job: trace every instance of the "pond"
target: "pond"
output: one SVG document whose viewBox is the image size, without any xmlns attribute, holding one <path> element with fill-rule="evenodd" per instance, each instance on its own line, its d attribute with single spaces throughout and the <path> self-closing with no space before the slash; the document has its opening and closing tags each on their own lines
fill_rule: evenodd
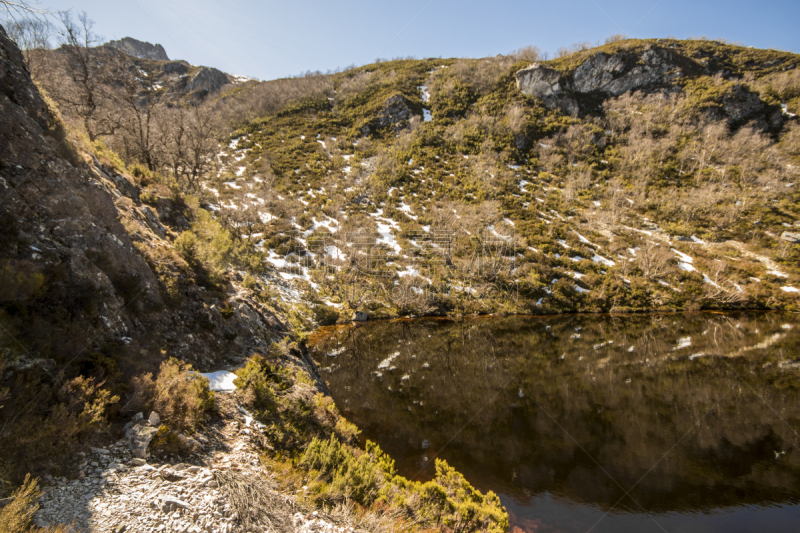
<svg viewBox="0 0 800 533">
<path fill-rule="evenodd" d="M 311 354 L 342 413 L 362 429 L 362 438 L 375 441 L 396 460 L 399 473 L 413 480 L 431 479 L 435 457 L 444 458 L 480 490 L 497 492 L 509 512 L 512 532 L 689 532 L 800 531 L 800 322 L 797 315 L 773 313 L 605 315 L 400 320 L 322 329 L 310 339 Z"/>
</svg>

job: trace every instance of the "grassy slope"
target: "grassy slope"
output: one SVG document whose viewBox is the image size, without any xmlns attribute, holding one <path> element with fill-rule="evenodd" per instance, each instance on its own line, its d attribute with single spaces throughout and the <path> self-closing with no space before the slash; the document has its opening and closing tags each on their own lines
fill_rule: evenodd
<svg viewBox="0 0 800 533">
<path fill-rule="evenodd" d="M 234 149 L 223 152 L 221 176 L 211 184 L 221 197 L 208 200 L 220 205 L 252 206 L 279 218 L 256 228 L 264 249 L 286 257 L 294 266 L 277 262 L 286 273 L 305 274 L 311 307 L 320 295 L 348 319 L 349 307 L 381 316 L 428 313 L 543 312 L 719 308 L 797 308 L 797 295 L 780 289 L 797 283 L 798 248 L 776 238 L 798 220 L 796 187 L 792 183 L 798 153 L 790 146 L 797 133 L 792 119 L 742 142 L 744 147 L 761 143 L 775 161 L 765 162 L 733 144 L 747 124 L 729 125 L 707 118 L 708 107 L 721 104 L 732 85 L 742 83 L 760 94 L 768 112 L 782 102 L 797 111 L 797 80 L 781 81 L 800 60 L 793 54 L 699 41 L 648 40 L 613 43 L 600 48 L 606 53 L 639 52 L 646 46 L 660 46 L 682 55 L 682 62 L 708 65 L 708 71 L 687 69 L 678 100 L 669 109 L 640 95 L 630 100 L 602 101 L 602 110 L 571 118 L 517 91 L 513 74 L 528 63 L 502 58 L 479 60 L 404 60 L 376 64 L 334 75 L 335 96 L 309 99 L 247 124 L 232 135 Z M 346 267 L 323 277 L 317 256 L 308 261 L 308 242 L 279 247 L 291 231 L 302 231 L 305 237 L 322 236 L 344 248 L 344 230 L 376 230 L 379 224 L 388 224 L 403 251 L 382 269 L 408 272 L 414 246 L 402 237 L 412 231 L 446 226 L 458 229 L 461 237 L 453 253 L 454 269 L 421 272 L 415 282 L 434 296 L 413 301 L 391 296 L 391 288 L 414 278 L 399 275 L 389 280 L 343 274 Z M 502 219 L 511 220 L 516 237 L 503 271 L 467 273 L 476 235 L 490 226 L 501 232 Z M 364 132 L 391 95 L 403 94 L 413 112 L 432 108 L 433 122 L 416 121 L 407 129 Z M 638 251 L 650 242 L 657 242 L 668 256 L 662 271 L 648 274 Z M 686 164 L 709 145 L 708 130 L 720 126 L 720 151 L 688 174 Z M 550 65 L 568 74 L 597 49 L 550 61 Z M 492 298 L 491 283 L 516 282 L 519 298 Z M 644 160 L 637 159 L 632 138 L 648 120 L 647 140 L 664 154 L 643 144 Z M 356 300 L 342 296 L 352 283 L 371 288 L 379 297 Z M 702 193 L 712 195 L 689 216 L 681 211 L 680 201 Z M 418 86 L 430 86 L 431 101 L 423 102 Z M 722 168 L 734 178 L 726 183 L 713 174 Z M 318 222 L 333 219 L 327 226 L 338 231 L 332 236 Z M 226 158 L 245 155 L 240 162 L 226 166 Z M 730 71 L 727 80 L 712 76 L 724 69 Z M 579 96 L 585 107 L 598 96 Z M 252 201 L 244 193 L 266 199 L 265 204 Z"/>
</svg>

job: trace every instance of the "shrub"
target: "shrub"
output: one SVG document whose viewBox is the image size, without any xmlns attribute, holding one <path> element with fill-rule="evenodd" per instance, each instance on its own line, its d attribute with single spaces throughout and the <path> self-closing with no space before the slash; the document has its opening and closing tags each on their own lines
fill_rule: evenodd
<svg viewBox="0 0 800 533">
<path fill-rule="evenodd" d="M 174 241 L 174 247 L 182 257 L 188 261 L 196 258 L 196 254 L 197 240 L 194 234 L 190 231 L 185 231 Z"/>
<path fill-rule="evenodd" d="M 300 461 L 300 465 L 309 469 L 318 471 L 319 475 L 330 483 L 330 492 L 348 497 L 363 505 L 370 505 L 378 496 L 378 488 L 395 476 L 394 461 L 382 452 L 379 447 L 368 440 L 367 451 L 357 456 L 345 445 L 338 440 L 334 434 L 327 440 L 313 439 Z"/>
<path fill-rule="evenodd" d="M 254 290 L 259 287 L 257 281 L 253 275 L 247 274 L 244 278 L 242 282 L 243 287 L 249 290 Z"/>
<path fill-rule="evenodd" d="M 324 304 L 320 304 L 313 307 L 314 316 L 317 323 L 322 326 L 336 324 L 339 318 L 339 312 L 335 309 L 331 308 Z"/>
<path fill-rule="evenodd" d="M 312 471 L 328 484 L 316 489 L 321 496 L 336 499 L 350 498 L 364 506 L 370 506 L 379 501 L 389 504 L 391 508 L 403 511 L 410 519 L 424 527 L 431 527 L 441 531 L 501 533 L 508 529 L 508 516 L 497 496 L 491 491 L 484 495 L 469 484 L 461 474 L 442 460 L 436 459 L 436 475 L 433 481 L 422 483 L 408 480 L 396 474 L 394 461 L 373 442 L 367 441 L 365 451 L 354 450 L 341 442 L 332 434 L 328 440 L 313 439 L 298 464 Z"/>
<path fill-rule="evenodd" d="M 157 205 L 158 197 L 156 192 L 149 188 L 142 191 L 139 196 L 140 200 L 144 203 L 153 206 Z"/>
<path fill-rule="evenodd" d="M 199 425 L 205 418 L 208 411 L 212 409 L 215 403 L 214 393 L 209 388 L 210 384 L 208 379 L 193 371 L 191 366 L 173 357 L 162 363 L 157 378 L 153 380 L 152 374 L 146 374 L 133 380 L 134 387 L 137 395 L 141 398 L 140 405 L 151 408 L 156 411 L 172 430 L 180 431 L 191 430 Z"/>
<path fill-rule="evenodd" d="M 461 474 L 443 460 L 436 459 L 436 473 L 435 482 L 444 489 L 448 511 L 452 508 L 451 515 L 444 515 L 444 524 L 456 531 L 484 531 L 494 533 L 502 533 L 508 529 L 508 516 L 502 506 L 498 496 L 490 491 L 483 495 L 471 486 Z"/>
<path fill-rule="evenodd" d="M 21 487 L 12 494 L 10 503 L 0 510 L 0 533 L 64 533 L 68 530 L 64 526 L 50 527 L 46 529 L 31 526 L 32 519 L 39 507 L 36 502 L 42 494 L 38 487 L 38 481 L 27 475 Z"/>
</svg>

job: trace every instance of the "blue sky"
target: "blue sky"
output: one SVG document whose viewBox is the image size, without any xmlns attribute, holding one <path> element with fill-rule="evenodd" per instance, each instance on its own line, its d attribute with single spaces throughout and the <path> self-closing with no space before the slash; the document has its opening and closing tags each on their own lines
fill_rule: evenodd
<svg viewBox="0 0 800 533">
<path fill-rule="evenodd" d="M 800 52 L 800 33 L 796 27 L 800 16 L 800 2 L 793 0 L 758 2 L 735 0 L 558 0 L 542 1 L 406 0 L 401 3 L 383 0 L 323 1 L 287 0 L 39 0 L 39 8 L 85 10 L 96 23 L 95 30 L 109 40 L 127 36 L 164 45 L 169 57 L 218 68 L 229 73 L 269 79 L 298 74 L 307 70 L 326 70 L 373 62 L 376 58 L 415 57 L 483 57 L 506 53 L 530 44 L 550 52 L 577 42 L 597 42 L 620 32 L 632 37 L 679 37 L 705 36 L 725 39 L 760 48 L 775 48 Z"/>
</svg>

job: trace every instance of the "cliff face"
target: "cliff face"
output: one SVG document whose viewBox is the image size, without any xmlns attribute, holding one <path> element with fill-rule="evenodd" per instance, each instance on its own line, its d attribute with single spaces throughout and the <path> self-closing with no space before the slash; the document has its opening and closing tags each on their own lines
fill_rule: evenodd
<svg viewBox="0 0 800 533">
<path fill-rule="evenodd" d="M 117 49 L 127 54 L 138 58 L 165 61 L 170 61 L 163 46 L 159 44 L 154 45 L 150 43 L 140 41 L 129 36 L 119 40 L 113 40 L 107 43 L 107 46 Z"/>
</svg>

